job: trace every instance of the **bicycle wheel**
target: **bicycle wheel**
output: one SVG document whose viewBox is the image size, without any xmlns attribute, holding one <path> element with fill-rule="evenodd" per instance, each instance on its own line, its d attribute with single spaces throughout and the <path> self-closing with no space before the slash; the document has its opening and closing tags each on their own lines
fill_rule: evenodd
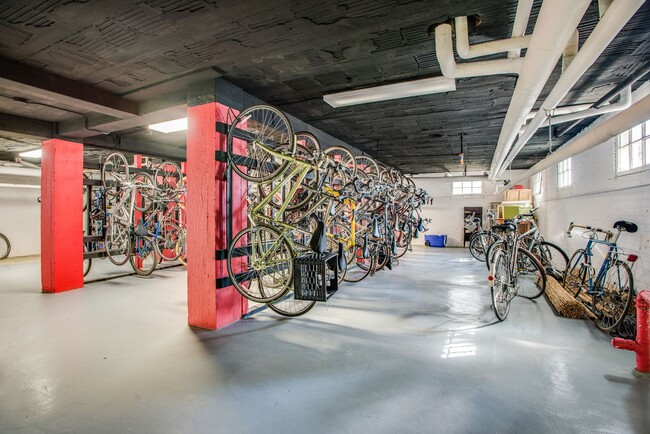
<svg viewBox="0 0 650 434">
<path fill-rule="evenodd" d="M 90 258 L 84 258 L 83 261 L 83 277 L 87 276 L 89 273 L 91 269 L 92 265 L 92 259 Z M 84 242 L 83 247 L 83 251 L 85 254 L 88 250 L 87 246 Z"/>
<path fill-rule="evenodd" d="M 486 256 L 489 246 L 498 240 L 496 236 L 488 232 L 477 232 L 470 238 L 469 243 L 469 250 L 472 256 L 476 259 L 482 262 L 486 262 Z"/>
<path fill-rule="evenodd" d="M 345 282 L 358 282 L 366 278 L 375 267 L 373 262 L 375 257 L 371 255 L 367 258 L 363 258 L 363 239 L 358 239 L 355 247 L 353 260 L 348 265 L 346 274 L 344 278 Z"/>
<path fill-rule="evenodd" d="M 305 314 L 315 306 L 316 302 L 314 301 L 299 300 L 295 299 L 293 290 L 291 290 L 277 301 L 267 303 L 267 305 L 270 309 L 279 314 L 288 317 L 296 317 Z"/>
<path fill-rule="evenodd" d="M 129 262 L 136 273 L 141 276 L 148 276 L 155 270 L 159 262 L 159 257 L 156 252 L 154 239 L 147 237 L 137 237 L 133 246 L 133 251 L 129 258 Z"/>
<path fill-rule="evenodd" d="M 554 277 L 558 282 L 562 283 L 569 259 L 565 252 L 561 248 L 554 244 L 546 241 L 541 241 L 533 246 L 531 251 L 539 260 L 548 276 Z"/>
<path fill-rule="evenodd" d="M 494 255 L 498 247 L 503 245 L 504 241 L 500 239 L 498 239 L 491 244 L 490 244 L 488 248 L 485 256 L 486 258 L 486 264 L 488 271 L 489 269 L 490 271 L 493 260 Z"/>
<path fill-rule="evenodd" d="M 621 261 L 617 261 L 610 265 L 606 272 L 604 272 L 596 283 L 597 292 L 592 295 L 592 310 L 596 316 L 595 324 L 601 330 L 607 332 L 615 331 L 623 321 L 631 305 L 634 294 L 634 284 L 632 272 L 627 263 Z"/>
<path fill-rule="evenodd" d="M 492 278 L 491 287 L 491 292 L 492 306 L 496 316 L 499 321 L 503 321 L 506 319 L 510 309 L 510 302 L 512 298 L 510 271 L 509 270 L 507 257 L 503 249 L 499 248 L 494 252 L 493 262 L 490 274 Z"/>
<path fill-rule="evenodd" d="M 124 265 L 128 260 L 131 250 L 130 229 L 126 226 L 120 223 L 111 221 L 107 226 L 105 234 L 104 243 L 106 254 L 110 261 L 119 266 Z"/>
<path fill-rule="evenodd" d="M 175 194 L 183 185 L 183 175 L 180 167 L 176 163 L 170 162 L 163 162 L 156 167 L 153 178 L 155 185 L 158 189 L 159 194 L 167 197 L 171 199 Z"/>
<path fill-rule="evenodd" d="M 156 236 L 155 248 L 157 255 L 159 255 L 161 259 L 168 261 L 173 261 L 179 258 L 182 250 L 177 247 L 181 241 L 180 236 L 180 230 L 176 224 L 165 222 L 160 224 L 157 237 Z"/>
<path fill-rule="evenodd" d="M 296 145 L 300 145 L 304 147 L 308 151 L 310 156 L 314 156 L 320 152 L 321 148 L 317 138 L 313 134 L 303 131 L 299 131 L 301 132 L 296 132 Z"/>
<path fill-rule="evenodd" d="M 233 285 L 243 296 L 252 301 L 266 303 L 279 299 L 291 289 L 293 282 L 293 265 L 294 253 L 288 240 L 279 231 L 269 226 L 261 225 L 242 230 L 234 238 L 229 247 L 227 259 L 227 265 L 228 273 Z"/>
<path fill-rule="evenodd" d="M 333 170 L 326 181 L 332 189 L 341 190 L 354 179 L 357 172 L 355 158 L 349 150 L 343 147 L 335 146 L 327 149 L 324 152 L 331 160 L 335 162 L 337 166 L 336 170 Z"/>
<path fill-rule="evenodd" d="M 364 155 L 354 157 L 355 161 L 357 174 L 363 173 L 366 177 L 376 183 L 379 179 L 379 168 L 377 164 L 371 157 Z"/>
<path fill-rule="evenodd" d="M 545 292 L 546 284 L 546 274 L 542 265 L 534 255 L 521 247 L 518 251 L 516 281 L 517 295 L 528 299 L 535 299 L 539 297 Z"/>
<path fill-rule="evenodd" d="M 147 173 L 143 172 L 139 172 L 134 175 L 134 180 L 137 185 L 136 193 L 140 195 L 135 197 L 134 203 L 134 207 L 137 211 L 144 212 L 148 211 L 152 206 L 154 202 L 158 197 L 156 187 L 153 178 Z"/>
<path fill-rule="evenodd" d="M 114 194 L 110 189 L 113 188 L 117 188 L 122 184 L 129 180 L 129 166 L 125 156 L 118 152 L 113 152 L 107 156 L 103 163 L 101 171 L 102 179 L 102 184 L 106 192 Z"/>
<path fill-rule="evenodd" d="M 589 278 L 588 271 L 590 269 L 584 249 L 579 249 L 574 252 L 569 261 L 563 279 L 563 285 L 566 290 L 575 297 L 578 297 L 582 289 L 587 287 L 589 284 L 588 280 Z"/>
<path fill-rule="evenodd" d="M 0 260 L 7 258 L 11 250 L 11 245 L 8 239 L 5 235 L 0 233 Z"/>
<path fill-rule="evenodd" d="M 285 152 L 290 156 L 295 155 L 295 137 L 291 124 L 285 115 L 279 110 L 273 107 L 265 105 L 257 105 L 249 108 L 241 112 L 234 120 L 227 136 L 227 143 L 228 159 L 233 170 L 241 177 L 249 181 L 259 183 L 271 180 L 283 173 L 287 166 L 289 161 L 270 154 L 265 148 L 276 149 L 281 146 L 286 147 Z M 238 154 L 248 158 L 248 167 L 241 167 L 236 164 L 240 160 L 234 156 Z"/>
</svg>

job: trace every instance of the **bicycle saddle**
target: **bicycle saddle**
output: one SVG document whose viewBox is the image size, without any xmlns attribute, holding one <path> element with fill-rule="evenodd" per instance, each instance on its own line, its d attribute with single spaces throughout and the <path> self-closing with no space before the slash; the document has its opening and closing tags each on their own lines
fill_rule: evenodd
<svg viewBox="0 0 650 434">
<path fill-rule="evenodd" d="M 322 221 L 318 221 L 317 226 L 312 235 L 310 242 L 310 247 L 312 251 L 316 253 L 321 254 L 325 252 L 327 248 L 326 236 L 325 231 L 325 226 Z"/>
<path fill-rule="evenodd" d="M 138 236 L 143 237 L 148 235 L 148 232 L 144 224 L 142 219 L 140 219 L 137 224 L 134 230 L 134 233 Z"/>
<path fill-rule="evenodd" d="M 638 231 L 638 226 L 632 222 L 626 221 L 621 220 L 614 223 L 613 228 L 631 233 L 634 233 Z"/>
<path fill-rule="evenodd" d="M 506 223 L 492 226 L 492 230 L 496 232 L 513 232 L 517 230 L 517 229 L 514 223 L 508 222 Z"/>
</svg>

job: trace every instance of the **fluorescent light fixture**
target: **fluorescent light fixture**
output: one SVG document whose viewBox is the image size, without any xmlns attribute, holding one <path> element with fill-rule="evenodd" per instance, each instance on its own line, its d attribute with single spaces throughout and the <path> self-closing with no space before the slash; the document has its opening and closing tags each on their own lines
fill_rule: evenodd
<svg viewBox="0 0 650 434">
<path fill-rule="evenodd" d="M 349 91 L 326 95 L 323 96 L 323 100 L 331 106 L 336 108 L 346 106 L 376 102 L 397 99 L 443 92 L 456 91 L 455 79 L 443 77 L 434 77 L 425 79 L 411 81 L 363 89 Z"/>
<path fill-rule="evenodd" d="M 40 149 L 34 149 L 36 150 L 26 151 L 19 154 L 20 157 L 31 158 L 40 159 L 42 156 L 42 150 Z"/>
<path fill-rule="evenodd" d="M 148 126 L 149 129 L 157 131 L 164 133 L 169 133 L 187 130 L 188 121 L 187 118 L 182 118 L 174 120 L 153 124 Z"/>
</svg>

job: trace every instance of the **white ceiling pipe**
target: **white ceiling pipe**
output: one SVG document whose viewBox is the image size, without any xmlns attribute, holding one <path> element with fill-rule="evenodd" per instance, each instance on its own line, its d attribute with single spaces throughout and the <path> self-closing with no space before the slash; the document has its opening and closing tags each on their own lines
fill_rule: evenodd
<svg viewBox="0 0 650 434">
<path fill-rule="evenodd" d="M 577 55 L 561 76 L 535 116 L 528 125 L 525 132 L 519 138 L 513 147 L 502 153 L 503 159 L 496 164 L 494 159 L 490 170 L 492 179 L 498 177 L 503 171 L 509 162 L 512 161 L 547 118 L 545 111 L 550 111 L 555 108 L 602 53 L 642 4 L 646 0 L 616 0 L 609 8 L 592 32 Z M 505 143 L 504 149 L 509 148 L 514 138 L 514 133 L 512 138 Z M 526 59 L 530 58 L 530 50 L 526 57 Z"/>
<path fill-rule="evenodd" d="M 467 16 L 455 17 L 456 46 L 456 50 L 459 56 L 464 59 L 468 59 L 495 54 L 517 49 L 527 48 L 530 41 L 530 36 L 527 36 L 490 41 L 469 46 L 469 42 Z"/>
<path fill-rule="evenodd" d="M 568 43 L 563 52 L 562 59 L 562 74 L 566 70 L 577 54 L 579 47 L 579 33 L 577 29 L 570 39 Z"/>
<path fill-rule="evenodd" d="M 574 138 L 557 151 L 535 165 L 519 176 L 511 183 L 516 184 L 531 177 L 536 174 L 571 157 L 603 143 L 636 126 L 646 121 L 650 110 L 650 95 L 647 95 L 627 109 L 622 111 L 595 127 Z"/>
<path fill-rule="evenodd" d="M 574 113 L 586 110 L 591 108 L 593 104 L 575 104 L 577 105 L 564 106 L 555 108 L 553 112 L 554 112 L 554 116 L 558 116 L 563 115 Z M 531 119 L 535 117 L 539 110 L 533 110 L 527 115 L 526 119 Z"/>
<path fill-rule="evenodd" d="M 511 36 L 512 38 L 525 36 L 534 0 L 519 0 L 513 25 Z M 509 52 L 507 57 L 512 59 L 520 57 L 520 49 L 509 51 Z"/>
<path fill-rule="evenodd" d="M 545 0 L 542 4 L 524 61 L 520 75 L 504 120 L 495 151 L 490 170 L 490 180 L 496 179 L 499 171 L 509 152 L 512 144 L 525 120 L 538 98 L 543 88 L 559 59 L 563 51 L 589 5 L 590 0 Z M 575 59 L 572 65 L 576 64 Z"/>
<path fill-rule="evenodd" d="M 41 175 L 41 169 L 36 169 L 21 167 L 14 167 L 0 166 L 0 174 L 5 175 L 23 176 L 40 177 Z"/>
<path fill-rule="evenodd" d="M 589 117 L 598 116 L 623 110 L 629 108 L 632 103 L 632 91 L 630 85 L 621 92 L 619 102 L 609 104 L 597 109 L 594 108 L 564 115 L 552 117 L 552 124 L 554 125 L 573 121 Z"/>
<path fill-rule="evenodd" d="M 492 60 L 477 62 L 457 64 L 454 58 L 452 36 L 452 27 L 448 24 L 440 24 L 435 29 L 435 42 L 436 54 L 443 76 L 450 78 L 459 78 L 506 74 L 519 74 L 523 63 L 523 58 L 513 59 L 506 59 Z"/>
</svg>

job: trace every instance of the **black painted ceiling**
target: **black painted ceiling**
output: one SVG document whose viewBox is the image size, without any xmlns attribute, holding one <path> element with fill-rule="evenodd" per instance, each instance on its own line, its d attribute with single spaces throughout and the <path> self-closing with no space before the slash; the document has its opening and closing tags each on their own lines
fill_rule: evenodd
<svg viewBox="0 0 650 434">
<path fill-rule="evenodd" d="M 67 77 L 122 95 L 125 99 L 142 100 L 163 92 L 183 89 L 188 83 L 178 78 L 205 73 L 220 75 L 255 96 L 277 106 L 369 154 L 408 173 L 460 171 L 456 155 L 460 150 L 460 134 L 464 135 L 466 164 L 469 170 L 488 170 L 517 77 L 497 76 L 457 80 L 456 92 L 336 109 L 321 101 L 323 94 L 393 82 L 440 75 L 432 37 L 426 33 L 429 26 L 459 15 L 480 15 L 482 23 L 470 43 L 509 36 L 517 2 L 500 0 L 436 1 L 380 0 L 311 0 L 277 1 L 242 0 L 169 0 L 113 1 L 72 0 L 0 1 L 0 55 L 6 60 Z M 648 59 L 650 6 L 646 3 L 566 99 L 563 104 L 594 102 Z M 8 87 L 0 88 L 0 112 L 57 122 L 75 119 L 80 115 L 53 108 L 21 104 L 5 97 L 22 96 Z M 514 168 L 527 168 L 546 155 L 546 131 L 540 131 L 515 161 Z M 595 1 L 579 25 L 580 39 L 583 43 L 599 19 Z M 152 135 L 146 138 L 184 147 L 183 136 Z M 122 136 L 144 138 L 141 127 L 121 132 Z M 536 1 L 528 28 L 531 33 L 541 2 Z M 559 64 L 541 97 L 545 96 L 559 76 Z M 561 138 L 565 141 L 581 129 L 577 128 Z"/>
</svg>

